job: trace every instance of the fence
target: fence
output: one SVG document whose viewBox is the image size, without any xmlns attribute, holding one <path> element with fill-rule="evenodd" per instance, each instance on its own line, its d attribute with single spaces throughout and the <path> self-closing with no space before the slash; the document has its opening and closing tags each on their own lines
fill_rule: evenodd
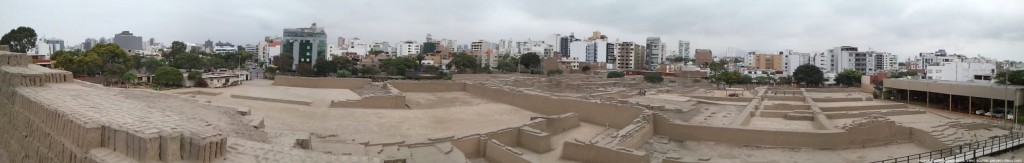
<svg viewBox="0 0 1024 163">
<path fill-rule="evenodd" d="M 891 163 L 914 162 L 977 162 L 974 159 L 981 157 L 999 153 L 1005 150 L 1017 148 L 1024 143 L 1024 133 L 1012 132 L 1011 133 L 990 139 L 956 146 L 938 150 L 922 153 L 873 162 L 874 163 Z"/>
</svg>

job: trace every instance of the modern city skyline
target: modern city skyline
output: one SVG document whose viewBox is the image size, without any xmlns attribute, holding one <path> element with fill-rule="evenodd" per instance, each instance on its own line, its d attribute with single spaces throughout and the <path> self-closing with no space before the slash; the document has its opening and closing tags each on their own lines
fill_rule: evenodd
<svg viewBox="0 0 1024 163">
<path fill-rule="evenodd" d="M 587 1 L 499 1 L 495 2 L 463 1 L 354 1 L 338 2 L 298 1 L 281 4 L 265 1 L 242 3 L 238 1 L 158 1 L 125 3 L 121 1 L 75 1 L 41 0 L 9 2 L 7 13 L 30 13 L 39 8 L 53 9 L 45 14 L 0 14 L 0 28 L 11 29 L 21 26 L 31 26 L 40 33 L 76 44 L 88 38 L 108 37 L 112 33 L 128 30 L 138 35 L 168 42 L 174 40 L 197 42 L 209 39 L 240 43 L 254 43 L 268 35 L 277 35 L 281 29 L 315 22 L 324 27 L 330 38 L 341 36 L 394 42 L 421 38 L 426 32 L 441 38 L 459 40 L 484 40 L 493 41 L 510 38 L 518 40 L 542 40 L 555 33 L 563 34 L 601 31 L 610 35 L 612 40 L 643 42 L 648 36 L 659 36 L 664 42 L 691 41 L 691 49 L 701 48 L 725 52 L 727 47 L 764 51 L 791 49 L 798 51 L 818 51 L 839 45 L 848 45 L 890 52 L 904 59 L 918 53 L 941 49 L 971 56 L 981 55 L 1001 59 L 1024 60 L 1024 33 L 1017 28 L 1024 24 L 1024 5 L 1022 1 L 999 0 L 995 1 L 808 1 L 734 2 L 664 1 L 654 5 L 624 1 L 591 2 Z M 393 6 L 393 10 L 382 11 L 370 6 Z M 244 8 L 244 10 L 223 10 L 223 8 Z M 750 24 L 757 24 L 757 28 L 751 28 Z"/>
</svg>

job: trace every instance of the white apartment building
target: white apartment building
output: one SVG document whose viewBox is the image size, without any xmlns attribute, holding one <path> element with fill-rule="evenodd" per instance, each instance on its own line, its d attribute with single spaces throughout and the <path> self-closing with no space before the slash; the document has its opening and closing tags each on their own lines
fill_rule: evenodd
<svg viewBox="0 0 1024 163">
<path fill-rule="evenodd" d="M 603 63 L 607 61 L 608 42 L 606 40 L 602 39 L 598 39 L 596 40 L 590 41 L 587 45 L 587 47 L 586 62 L 591 63 Z"/>
<path fill-rule="evenodd" d="M 406 41 L 399 43 L 398 51 L 396 56 L 406 56 L 419 54 L 421 49 L 421 44 L 418 43 L 414 41 Z"/>
<path fill-rule="evenodd" d="M 784 62 L 783 65 L 783 76 L 791 76 L 795 72 L 796 68 L 800 66 L 805 64 L 809 64 L 813 63 L 813 58 L 810 53 L 795 52 L 791 50 L 784 50 L 783 53 Z"/>
<path fill-rule="evenodd" d="M 574 42 L 570 42 L 569 45 L 569 49 L 570 49 L 568 58 L 565 58 L 565 60 L 576 62 L 586 62 L 588 46 L 589 42 L 588 44 L 586 41 L 578 41 Z"/>
<path fill-rule="evenodd" d="M 992 82 L 993 76 L 996 72 L 996 67 L 994 63 L 975 62 L 963 60 L 953 60 L 953 62 L 943 62 L 931 63 L 931 65 L 926 66 L 925 75 L 925 79 L 927 79 L 957 81 L 987 82 Z"/>
<path fill-rule="evenodd" d="M 875 62 L 875 70 L 885 70 L 892 71 L 897 70 L 899 69 L 898 64 L 899 63 L 898 58 L 896 55 L 892 55 L 891 53 L 883 52 L 884 53 L 877 54 L 874 56 Z"/>
<path fill-rule="evenodd" d="M 684 41 L 680 40 L 678 44 L 678 51 L 679 55 L 685 58 L 691 58 L 690 53 L 690 44 L 688 41 Z"/>
<path fill-rule="evenodd" d="M 228 53 L 237 52 L 238 50 L 238 48 L 234 46 L 215 46 L 213 50 L 215 54 L 216 53 Z"/>
</svg>

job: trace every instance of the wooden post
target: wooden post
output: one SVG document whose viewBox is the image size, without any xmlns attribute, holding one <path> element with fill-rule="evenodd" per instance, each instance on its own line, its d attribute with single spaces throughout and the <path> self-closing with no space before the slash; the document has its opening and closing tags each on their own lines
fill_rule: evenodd
<svg viewBox="0 0 1024 163">
<path fill-rule="evenodd" d="M 975 113 L 973 111 L 973 97 L 968 96 L 969 98 L 969 113 L 967 114 L 971 114 Z"/>
<path fill-rule="evenodd" d="M 906 92 L 907 92 L 907 103 L 910 104 L 911 102 L 910 90 L 908 88 Z"/>
<path fill-rule="evenodd" d="M 948 94 L 949 98 L 948 102 L 949 104 L 949 111 L 952 111 L 952 94 Z"/>
<path fill-rule="evenodd" d="M 926 90 L 926 107 L 930 108 L 930 92 L 927 92 Z"/>
</svg>

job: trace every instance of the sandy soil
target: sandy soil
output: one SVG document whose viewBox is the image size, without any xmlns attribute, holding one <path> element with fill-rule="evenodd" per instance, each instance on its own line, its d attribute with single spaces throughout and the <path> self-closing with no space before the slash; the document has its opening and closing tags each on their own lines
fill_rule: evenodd
<svg viewBox="0 0 1024 163">
<path fill-rule="evenodd" d="M 665 151 L 676 154 L 686 160 L 694 161 L 701 157 L 711 157 L 710 162 L 735 163 L 763 162 L 767 163 L 790 162 L 866 162 L 881 160 L 887 158 L 896 157 L 930 151 L 925 148 L 918 146 L 913 143 L 900 143 L 864 148 L 838 149 L 787 148 L 781 147 L 765 147 L 727 144 L 711 142 L 683 141 L 672 141 L 668 144 L 662 144 L 650 141 L 640 148 L 643 150 L 659 149 Z M 658 153 L 656 157 L 664 154 Z"/>
<path fill-rule="evenodd" d="M 693 108 L 693 105 L 697 102 L 691 102 L 689 97 L 682 96 L 670 94 L 658 94 L 660 95 L 643 96 L 639 96 L 626 99 L 627 101 L 636 102 L 641 104 L 665 106 L 666 109 L 670 109 L 684 111 L 688 111 Z"/>
<path fill-rule="evenodd" d="M 766 128 L 789 129 L 797 129 L 814 130 L 814 121 L 802 121 L 788 120 L 781 118 L 754 117 L 753 116 L 748 126 L 753 127 Z"/>
<path fill-rule="evenodd" d="M 267 129 L 276 130 L 310 132 L 322 134 L 334 134 L 339 137 L 360 140 L 397 140 L 421 138 L 445 135 L 453 135 L 491 131 L 501 128 L 522 124 L 528 122 L 530 117 L 542 115 L 509 105 L 480 98 L 464 92 L 434 93 L 421 94 L 414 93 L 406 99 L 416 102 L 420 109 L 408 110 L 331 108 L 316 103 L 312 106 L 296 105 L 231 98 L 229 96 L 235 89 L 214 89 L 212 90 L 225 92 L 218 96 L 210 96 L 196 95 L 200 99 L 211 100 L 213 104 L 232 106 L 241 106 L 251 108 L 253 115 L 265 117 Z"/>
</svg>

